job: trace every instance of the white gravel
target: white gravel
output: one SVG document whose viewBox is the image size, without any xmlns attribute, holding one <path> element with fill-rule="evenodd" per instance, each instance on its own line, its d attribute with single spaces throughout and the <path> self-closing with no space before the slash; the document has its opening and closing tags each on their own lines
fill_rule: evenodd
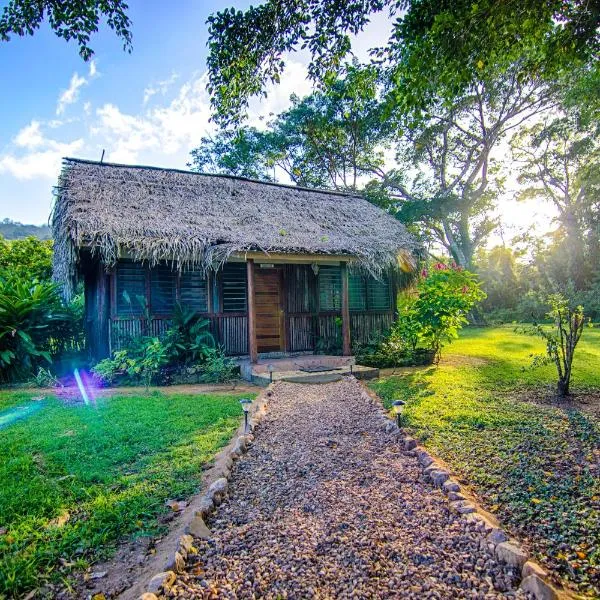
<svg viewBox="0 0 600 600">
<path fill-rule="evenodd" d="M 195 540 L 198 554 L 189 556 L 185 573 L 180 574 L 168 595 L 189 598 L 415 598 L 525 598 L 523 592 L 516 592 L 518 580 L 512 569 L 498 564 L 488 549 L 484 538 L 461 518 L 448 510 L 448 502 L 441 491 L 426 483 L 416 459 L 403 451 L 392 435 L 385 433 L 377 410 L 353 378 L 325 385 L 277 384 L 249 452 L 234 464 L 228 497 L 207 522 L 214 535 L 209 541 Z"/>
</svg>

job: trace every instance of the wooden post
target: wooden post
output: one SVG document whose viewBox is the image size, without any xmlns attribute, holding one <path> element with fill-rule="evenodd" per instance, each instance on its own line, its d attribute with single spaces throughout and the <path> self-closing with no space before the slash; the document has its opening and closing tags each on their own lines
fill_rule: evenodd
<svg viewBox="0 0 600 600">
<path fill-rule="evenodd" d="M 393 317 L 394 321 L 398 320 L 399 316 L 398 307 L 398 288 L 399 290 L 398 281 L 398 274 L 396 268 L 390 271 L 391 294 Z"/>
<path fill-rule="evenodd" d="M 105 270 L 105 268 L 100 261 L 97 268 L 97 297 L 96 301 L 97 319 L 97 344 L 94 352 L 95 358 L 99 360 L 110 356 L 111 352 L 110 327 L 110 314 L 111 306 L 110 283 L 110 276 Z"/>
<path fill-rule="evenodd" d="M 351 351 L 350 319 L 349 306 L 349 291 L 348 270 L 346 262 L 342 262 L 341 265 L 342 293 L 342 337 L 343 343 L 342 350 L 344 356 L 351 356 Z"/>
<path fill-rule="evenodd" d="M 257 347 L 256 328 L 255 302 L 254 279 L 254 259 L 247 259 L 247 282 L 248 304 L 248 346 L 251 363 L 257 363 L 258 357 Z"/>
</svg>

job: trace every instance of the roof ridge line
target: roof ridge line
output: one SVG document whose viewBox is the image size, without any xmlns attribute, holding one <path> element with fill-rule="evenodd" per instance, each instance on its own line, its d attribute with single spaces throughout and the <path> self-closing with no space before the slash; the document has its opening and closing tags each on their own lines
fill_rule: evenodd
<svg viewBox="0 0 600 600">
<path fill-rule="evenodd" d="M 241 176 L 225 174 L 217 174 L 191 171 L 182 169 L 152 166 L 150 165 L 134 165 L 121 163 L 103 162 L 87 159 L 83 159 L 71 157 L 63 157 L 63 163 L 77 163 L 88 164 L 102 167 L 106 166 L 111 167 L 135 169 L 154 171 L 165 171 L 189 175 L 207 177 L 215 177 L 225 179 L 243 181 L 302 191 L 321 193 L 346 197 L 351 198 L 364 199 L 364 197 L 358 193 L 347 192 L 320 188 L 313 188 L 262 180 Z"/>
</svg>

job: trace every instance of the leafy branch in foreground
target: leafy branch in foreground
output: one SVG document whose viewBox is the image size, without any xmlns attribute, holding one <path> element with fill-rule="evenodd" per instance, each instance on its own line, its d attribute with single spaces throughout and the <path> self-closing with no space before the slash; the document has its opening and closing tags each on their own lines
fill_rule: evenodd
<svg viewBox="0 0 600 600">
<path fill-rule="evenodd" d="M 46 18 L 51 28 L 57 36 L 68 40 L 74 39 L 79 47 L 79 53 L 86 62 L 95 53 L 89 45 L 91 35 L 97 32 L 100 19 L 104 18 L 109 26 L 122 41 L 124 50 L 130 52 L 132 47 L 131 22 L 127 14 L 128 6 L 124 0 L 70 0 L 66 2 L 62 0 L 11 0 L 3 8 L 0 18 L 0 41 L 9 41 L 12 35 L 25 36 L 32 36 Z"/>
<path fill-rule="evenodd" d="M 553 327 L 536 323 L 527 332 L 533 335 L 538 335 L 546 341 L 546 355 L 534 355 L 532 366 L 537 367 L 553 363 L 556 367 L 558 376 L 557 387 L 557 393 L 559 397 L 563 398 L 569 395 L 572 366 L 576 347 L 582 335 L 585 322 L 584 310 L 582 306 L 571 307 L 567 299 L 561 294 L 554 294 L 547 297 L 552 310 L 547 314 L 553 321 Z"/>
<path fill-rule="evenodd" d="M 261 4 L 244 10 L 227 8 L 208 17 L 209 49 L 208 59 L 209 89 L 216 120 L 225 125 L 239 124 L 245 117 L 250 97 L 264 95 L 268 85 L 278 83 L 285 68 L 286 56 L 297 50 L 305 50 L 311 57 L 308 70 L 312 82 L 327 84 L 340 70 L 352 53 L 352 37 L 362 31 L 377 14 L 387 14 L 391 27 L 390 37 L 379 47 L 372 49 L 373 59 L 389 71 L 393 81 L 391 96 L 397 97 L 397 111 L 426 113 L 426 108 L 441 99 L 450 101 L 463 95 L 482 77 L 489 78 L 505 72 L 519 60 L 525 63 L 524 77 L 554 81 L 560 74 L 589 63 L 593 72 L 600 47 L 600 38 L 597 27 L 599 3 L 580 0 L 523 0 L 517 3 L 492 0 L 457 0 L 442 2 L 438 0 L 364 0 L 360 2 L 337 2 L 330 0 L 267 0 Z"/>
</svg>

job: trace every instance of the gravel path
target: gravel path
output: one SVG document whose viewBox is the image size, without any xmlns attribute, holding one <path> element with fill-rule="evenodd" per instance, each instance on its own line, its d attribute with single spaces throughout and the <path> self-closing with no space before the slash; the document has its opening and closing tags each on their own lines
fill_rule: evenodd
<svg viewBox="0 0 600 600">
<path fill-rule="evenodd" d="M 489 552 L 483 538 L 450 510 L 443 494 L 424 481 L 416 459 L 404 452 L 383 429 L 375 408 L 356 381 L 348 379 L 324 385 L 277 384 L 249 452 L 234 464 L 228 498 L 208 522 L 214 537 L 206 543 L 197 539 L 198 556 L 189 556 L 187 569 L 178 579 L 170 594 L 188 598 L 440 598 L 523 598 L 522 592 L 515 592 L 516 580 L 511 570 L 498 564 Z"/>
</svg>

